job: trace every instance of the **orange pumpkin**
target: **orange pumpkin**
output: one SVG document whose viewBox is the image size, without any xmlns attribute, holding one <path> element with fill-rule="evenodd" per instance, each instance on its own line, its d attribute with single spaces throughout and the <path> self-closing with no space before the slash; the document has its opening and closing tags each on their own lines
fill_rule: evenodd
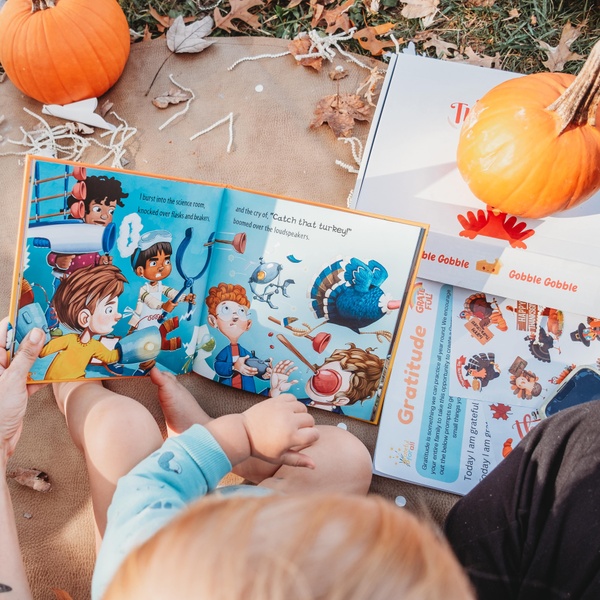
<svg viewBox="0 0 600 600">
<path fill-rule="evenodd" d="M 474 105 L 462 127 L 457 152 L 457 163 L 459 171 L 476 197 L 497 210 L 522 217 L 541 218 L 578 205 L 600 188 L 600 41 L 595 46 L 577 78 L 569 74 L 547 73 L 528 75 L 507 81 L 490 90 Z"/>
<path fill-rule="evenodd" d="M 47 104 L 65 104 L 102 95 L 118 80 L 125 66 L 130 50 L 129 25 L 117 0 L 24 0 L 8 0 L 0 12 L 0 60 L 9 78 L 17 88 L 30 97 Z"/>
</svg>

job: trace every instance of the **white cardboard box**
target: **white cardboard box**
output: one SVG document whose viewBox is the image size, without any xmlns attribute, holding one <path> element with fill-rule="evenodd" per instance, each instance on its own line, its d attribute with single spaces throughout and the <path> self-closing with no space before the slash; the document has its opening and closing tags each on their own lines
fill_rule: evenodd
<svg viewBox="0 0 600 600">
<path fill-rule="evenodd" d="M 431 280 L 544 305 L 568 308 L 574 312 L 589 315 L 600 314 L 600 192 L 575 209 L 543 219 L 516 219 L 515 226 L 522 222 L 530 235 L 525 239 L 511 239 L 511 218 L 504 214 L 496 216 L 472 194 L 457 169 L 455 157 L 461 125 L 467 111 L 485 92 L 501 82 L 519 75 L 504 71 L 403 54 L 392 56 L 367 143 L 352 202 L 354 208 L 429 223 L 431 227 L 418 276 Z M 473 238 L 466 237 L 459 217 L 507 232 L 506 239 L 486 236 L 476 223 L 470 232 Z"/>
</svg>

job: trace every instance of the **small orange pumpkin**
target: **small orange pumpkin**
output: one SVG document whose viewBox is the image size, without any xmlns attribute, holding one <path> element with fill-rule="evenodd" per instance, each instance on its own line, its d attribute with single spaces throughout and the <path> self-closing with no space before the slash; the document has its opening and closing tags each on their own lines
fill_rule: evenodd
<svg viewBox="0 0 600 600">
<path fill-rule="evenodd" d="M 458 169 L 475 196 L 493 208 L 506 213 L 529 218 L 541 218 L 573 207 L 584 201 L 600 188 L 600 101 L 600 41 L 594 47 L 577 78 L 569 74 L 545 73 L 529 75 L 506 81 L 489 91 L 474 106 L 462 126 L 457 152 Z"/>
<path fill-rule="evenodd" d="M 102 95 L 119 79 L 129 55 L 130 45 L 129 27 L 125 16 L 117 0 L 8 0 L 0 12 L 0 60 L 11 82 L 26 95 L 46 104 L 65 104 Z"/>
</svg>

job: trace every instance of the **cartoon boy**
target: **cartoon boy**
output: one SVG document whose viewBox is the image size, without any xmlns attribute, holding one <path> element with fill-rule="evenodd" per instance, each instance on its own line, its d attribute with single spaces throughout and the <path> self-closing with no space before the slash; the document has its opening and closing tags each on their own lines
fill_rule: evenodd
<svg viewBox="0 0 600 600">
<path fill-rule="evenodd" d="M 220 351 L 215 358 L 213 367 L 218 376 L 218 381 L 232 387 L 256 393 L 254 378 L 259 373 L 258 369 L 245 363 L 252 354 L 237 342 L 243 334 L 252 327 L 252 321 L 249 317 L 250 302 L 247 297 L 246 290 L 239 284 L 221 283 L 217 286 L 211 287 L 205 301 L 209 311 L 208 321 L 209 325 L 217 329 L 229 340 L 229 344 Z M 270 372 L 262 373 L 262 379 L 269 379 Z"/>
<path fill-rule="evenodd" d="M 61 282 L 56 291 L 52 303 L 59 321 L 75 332 L 51 339 L 42 349 L 40 358 L 57 353 L 44 376 L 47 380 L 68 380 L 84 378 L 88 364 L 94 358 L 105 364 L 110 364 L 119 361 L 119 351 L 109 349 L 93 336 L 110 334 L 122 316 L 118 311 L 118 298 L 122 293 L 127 280 L 118 268 L 112 265 L 93 265 L 79 269 Z"/>
<path fill-rule="evenodd" d="M 163 313 L 169 313 L 178 305 L 179 301 L 195 304 L 195 294 L 188 294 L 180 298 L 178 302 L 173 302 L 179 291 L 162 283 L 172 272 L 171 256 L 172 252 L 172 235 L 166 230 L 154 230 L 141 235 L 136 249 L 131 258 L 132 268 L 137 275 L 147 281 L 140 289 L 137 304 L 133 315 L 129 321 L 130 332 L 134 329 L 141 329 L 151 326 L 159 326 L 158 321 Z"/>
<path fill-rule="evenodd" d="M 81 199 L 71 194 L 66 200 L 71 213 L 71 218 L 81 219 L 83 223 L 98 225 L 104 227 L 113 221 L 113 214 L 116 206 L 124 207 L 122 199 L 127 198 L 129 194 L 122 191 L 121 182 L 113 177 L 101 176 L 89 176 L 84 180 L 85 186 L 85 198 Z M 97 253 L 75 254 L 59 254 L 51 252 L 47 257 L 47 263 L 55 269 L 54 275 L 60 278 L 70 275 L 78 269 L 86 266 L 102 264 L 108 264 L 112 261 L 110 256 Z"/>
<path fill-rule="evenodd" d="M 349 348 L 335 350 L 324 362 L 306 384 L 305 389 L 308 398 L 297 398 L 308 406 L 313 406 L 339 414 L 344 414 L 342 406 L 351 405 L 370 398 L 377 392 L 381 379 L 385 360 L 372 353 L 372 348 L 362 349 L 349 342 Z"/>
</svg>

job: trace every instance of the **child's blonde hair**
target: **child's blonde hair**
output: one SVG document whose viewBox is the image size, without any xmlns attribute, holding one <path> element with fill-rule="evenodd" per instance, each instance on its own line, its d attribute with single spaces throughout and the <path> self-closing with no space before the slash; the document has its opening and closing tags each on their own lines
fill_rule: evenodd
<svg viewBox="0 0 600 600">
<path fill-rule="evenodd" d="M 109 587 L 103 600 L 145 600 L 162 598 L 228 600 L 440 600 L 473 600 L 474 596 L 467 579 L 444 539 L 435 531 L 408 512 L 377 496 L 354 496 L 326 493 L 299 495 L 272 495 L 264 497 L 207 497 L 196 502 L 144 544 L 129 555 Z"/>
</svg>

